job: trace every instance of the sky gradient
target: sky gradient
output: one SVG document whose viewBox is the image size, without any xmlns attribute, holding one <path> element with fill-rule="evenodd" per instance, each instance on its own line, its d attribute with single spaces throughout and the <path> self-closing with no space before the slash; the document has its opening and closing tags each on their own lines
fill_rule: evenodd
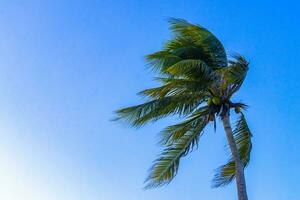
<svg viewBox="0 0 300 200">
<path fill-rule="evenodd" d="M 155 124 L 148 125 L 139 130 L 131 129 L 125 125 L 111 122 L 114 109 L 142 102 L 135 94 L 142 89 L 153 86 L 152 75 L 144 64 L 144 55 L 158 50 L 170 36 L 166 19 L 170 17 L 179 17 L 202 25 L 214 33 L 223 43 L 228 52 L 239 52 L 250 60 L 250 71 L 242 89 L 235 99 L 240 100 L 250 105 L 246 115 L 254 136 L 252 158 L 246 174 L 249 199 L 258 200 L 267 200 L 299 199 L 300 193 L 299 179 L 300 155 L 300 126 L 299 122 L 300 104 L 299 58 L 300 52 L 299 4 L 295 1 L 236 1 L 197 0 L 177 1 L 158 0 L 148 1 L 140 0 L 46 1 L 30 0 L 26 1 L 2 0 L 0 4 L 0 181 L 0 199 L 7 200 L 151 200 L 180 200 L 187 199 L 220 200 L 237 199 L 235 184 L 215 190 L 210 187 L 214 170 L 226 161 L 225 136 L 220 125 L 215 134 L 210 126 L 201 139 L 198 150 L 182 160 L 178 175 L 168 187 L 152 190 L 143 190 L 143 182 L 152 163 L 161 149 L 157 144 L 157 132 L 173 121 L 167 119 Z"/>
</svg>

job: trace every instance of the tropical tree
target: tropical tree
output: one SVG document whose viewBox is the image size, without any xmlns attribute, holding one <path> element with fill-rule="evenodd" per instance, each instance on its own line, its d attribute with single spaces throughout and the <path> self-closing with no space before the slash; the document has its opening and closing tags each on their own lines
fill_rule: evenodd
<svg viewBox="0 0 300 200">
<path fill-rule="evenodd" d="M 243 111 L 247 106 L 240 102 L 233 102 L 232 96 L 240 89 L 248 71 L 248 62 L 243 56 L 236 54 L 228 57 L 221 42 L 208 30 L 198 25 L 190 23 L 184 20 L 171 18 L 169 22 L 173 37 L 163 45 L 162 50 L 146 56 L 146 60 L 150 66 L 158 75 L 155 79 L 160 83 L 159 87 L 143 90 L 138 94 L 146 98 L 144 103 L 130 107 L 123 108 L 116 111 L 118 120 L 124 120 L 134 127 L 140 127 L 149 122 L 153 122 L 171 115 L 178 115 L 183 121 L 177 124 L 169 126 L 162 130 L 160 142 L 165 148 L 155 161 L 145 182 L 147 188 L 162 186 L 170 182 L 177 174 L 181 158 L 185 156 L 197 147 L 199 140 L 203 133 L 206 126 L 211 122 L 216 129 L 216 119 L 221 118 L 231 154 L 228 162 L 217 169 L 213 181 L 213 187 L 225 186 L 235 179 L 237 186 L 239 200 L 248 200 L 247 196 L 244 170 L 250 159 L 250 152 L 252 147 L 251 140 L 252 135 L 247 124 Z M 234 130 L 231 126 L 230 115 L 233 109 L 237 116 Z"/>
</svg>

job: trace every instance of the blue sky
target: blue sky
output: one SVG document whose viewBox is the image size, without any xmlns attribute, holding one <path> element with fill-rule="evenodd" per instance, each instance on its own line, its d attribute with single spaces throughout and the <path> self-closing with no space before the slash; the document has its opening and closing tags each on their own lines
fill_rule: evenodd
<svg viewBox="0 0 300 200">
<path fill-rule="evenodd" d="M 236 1 L 197 0 L 177 1 L 155 0 L 151 1 L 137 0 L 60 1 L 56 0 L 46 1 L 30 0 L 26 1 L 2 0 L 0 4 L 0 193 L 0 199 L 11 200 L 142 200 L 216 199 L 221 200 L 236 199 L 235 184 L 219 189 L 210 189 L 213 170 L 226 161 L 225 139 L 222 127 L 218 126 L 217 134 L 208 128 L 199 145 L 199 149 L 183 160 L 177 177 L 168 187 L 152 190 L 144 191 L 142 183 L 153 160 L 162 148 L 156 145 L 158 132 L 171 121 L 167 119 L 139 130 L 131 129 L 121 124 L 112 123 L 113 110 L 140 102 L 139 98 L 135 95 L 141 89 L 153 86 L 152 78 L 144 63 L 144 55 L 160 49 L 162 45 L 170 36 L 166 21 L 167 17 L 180 17 L 204 26 L 213 32 L 223 43 L 228 52 L 239 52 L 247 57 L 251 62 L 249 74 L 243 88 L 235 98 L 251 105 L 246 115 L 253 133 L 253 149 L 251 163 L 246 172 L 247 182 L 250 199 L 265 200 L 297 199 L 300 195 L 298 179 L 300 163 L 299 149 L 300 139 L 299 111 L 300 89 L 298 60 L 300 52 L 299 4 L 295 1 Z"/>
</svg>

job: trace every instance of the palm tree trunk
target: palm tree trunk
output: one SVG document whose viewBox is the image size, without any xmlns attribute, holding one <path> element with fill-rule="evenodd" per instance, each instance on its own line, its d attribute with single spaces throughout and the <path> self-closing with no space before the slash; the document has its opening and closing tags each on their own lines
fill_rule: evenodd
<svg viewBox="0 0 300 200">
<path fill-rule="evenodd" d="M 232 155 L 233 158 L 235 162 L 236 170 L 236 181 L 238 193 L 238 200 L 248 200 L 246 188 L 246 185 L 244 173 L 244 167 L 239 155 L 236 143 L 235 142 L 233 135 L 233 132 L 231 127 L 230 122 L 229 112 L 222 117 L 222 120 L 224 128 L 229 145 Z"/>
</svg>

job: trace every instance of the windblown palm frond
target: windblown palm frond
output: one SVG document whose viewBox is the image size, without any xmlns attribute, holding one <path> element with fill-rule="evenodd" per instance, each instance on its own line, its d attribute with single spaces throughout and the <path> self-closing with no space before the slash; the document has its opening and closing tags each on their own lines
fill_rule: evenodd
<svg viewBox="0 0 300 200">
<path fill-rule="evenodd" d="M 168 68 L 167 71 L 170 75 L 178 77 L 183 77 L 188 78 L 194 80 L 196 79 L 208 82 L 210 82 L 216 79 L 216 73 L 210 68 L 201 60 L 187 59 L 186 59 L 176 63 Z"/>
<path fill-rule="evenodd" d="M 202 96 L 181 95 L 179 96 L 168 96 L 163 98 L 155 99 L 139 105 L 125 108 L 117 110 L 116 113 L 119 116 L 114 120 L 124 120 L 130 124 L 134 127 L 139 127 L 151 121 L 155 121 L 164 117 L 171 115 L 177 114 L 181 115 L 185 115 L 189 114 L 194 110 L 201 104 Z"/>
<path fill-rule="evenodd" d="M 196 113 L 187 120 L 182 123 L 172 126 L 171 126 L 163 131 L 166 133 L 163 143 L 167 144 L 167 148 L 163 151 L 159 158 L 155 161 L 153 166 L 150 170 L 150 176 L 145 180 L 146 188 L 151 188 L 155 187 L 162 186 L 170 182 L 176 175 L 178 171 L 179 163 L 181 158 L 186 155 L 191 151 L 198 145 L 198 141 L 208 121 L 208 108 L 202 108 L 196 115 Z"/>
<path fill-rule="evenodd" d="M 245 167 L 249 164 L 250 159 L 250 155 L 252 147 L 251 139 L 252 135 L 249 128 L 244 115 L 242 112 L 237 122 L 235 128 L 233 132 L 235 141 L 237 146 L 240 157 Z M 235 167 L 235 163 L 232 158 L 230 158 L 227 164 L 224 165 L 217 169 L 216 172 L 215 176 L 213 180 L 213 187 L 218 187 L 228 185 L 235 177 L 236 168 Z"/>
<path fill-rule="evenodd" d="M 228 87 L 228 96 L 231 97 L 235 92 L 239 90 L 246 77 L 247 73 L 249 68 L 248 67 L 249 63 L 244 57 L 237 54 L 233 56 L 233 60 L 231 60 L 229 61 L 229 65 L 228 67 L 224 69 L 226 74 L 225 79 L 226 77 L 226 84 Z"/>
<path fill-rule="evenodd" d="M 195 50 L 202 52 L 196 56 L 204 61 L 211 67 L 215 69 L 221 67 L 227 67 L 227 58 L 225 50 L 222 44 L 211 32 L 204 28 L 199 25 L 195 25 L 190 23 L 185 20 L 181 19 L 171 18 L 169 21 L 171 31 L 175 34 L 175 39 L 171 40 L 171 43 L 178 42 L 178 45 L 171 45 L 171 50 L 177 49 L 181 47 L 190 46 L 195 48 Z M 193 44 L 189 45 L 183 45 L 187 43 L 181 41 L 189 41 Z M 167 42 L 167 47 L 170 46 Z"/>
<path fill-rule="evenodd" d="M 146 58 L 146 62 L 155 70 L 159 70 L 161 74 L 162 73 L 166 73 L 166 70 L 171 66 L 182 60 L 182 58 L 181 58 L 169 51 L 163 50 L 164 51 L 159 51 L 152 54 L 147 55 Z"/>
<path fill-rule="evenodd" d="M 159 81 L 164 84 L 163 85 L 159 87 L 147 89 L 140 92 L 137 94 L 148 97 L 152 99 L 162 98 L 168 96 L 173 96 L 188 95 L 195 98 L 199 100 L 199 97 L 203 96 L 204 99 L 205 95 L 205 90 L 210 84 L 210 82 L 199 79 L 200 80 L 195 80 L 180 78 L 157 78 L 155 79 Z"/>
<path fill-rule="evenodd" d="M 174 34 L 174 38 L 167 42 L 166 43 L 163 50 L 149 55 L 146 58 L 147 62 L 155 69 L 161 71 L 159 73 L 168 74 L 167 69 L 178 62 L 188 59 L 199 60 L 203 62 L 212 69 L 218 69 L 227 66 L 227 58 L 225 50 L 223 46 L 219 40 L 210 32 L 206 29 L 198 25 L 191 24 L 184 20 L 172 18 L 169 20 L 170 28 Z"/>
<path fill-rule="evenodd" d="M 178 124 L 169 126 L 164 129 L 161 133 L 161 139 L 159 143 L 163 145 L 170 145 L 175 143 L 190 130 L 194 129 L 195 126 L 200 123 L 207 123 L 209 119 L 209 107 L 205 106 L 198 109 L 186 120 Z"/>
</svg>

